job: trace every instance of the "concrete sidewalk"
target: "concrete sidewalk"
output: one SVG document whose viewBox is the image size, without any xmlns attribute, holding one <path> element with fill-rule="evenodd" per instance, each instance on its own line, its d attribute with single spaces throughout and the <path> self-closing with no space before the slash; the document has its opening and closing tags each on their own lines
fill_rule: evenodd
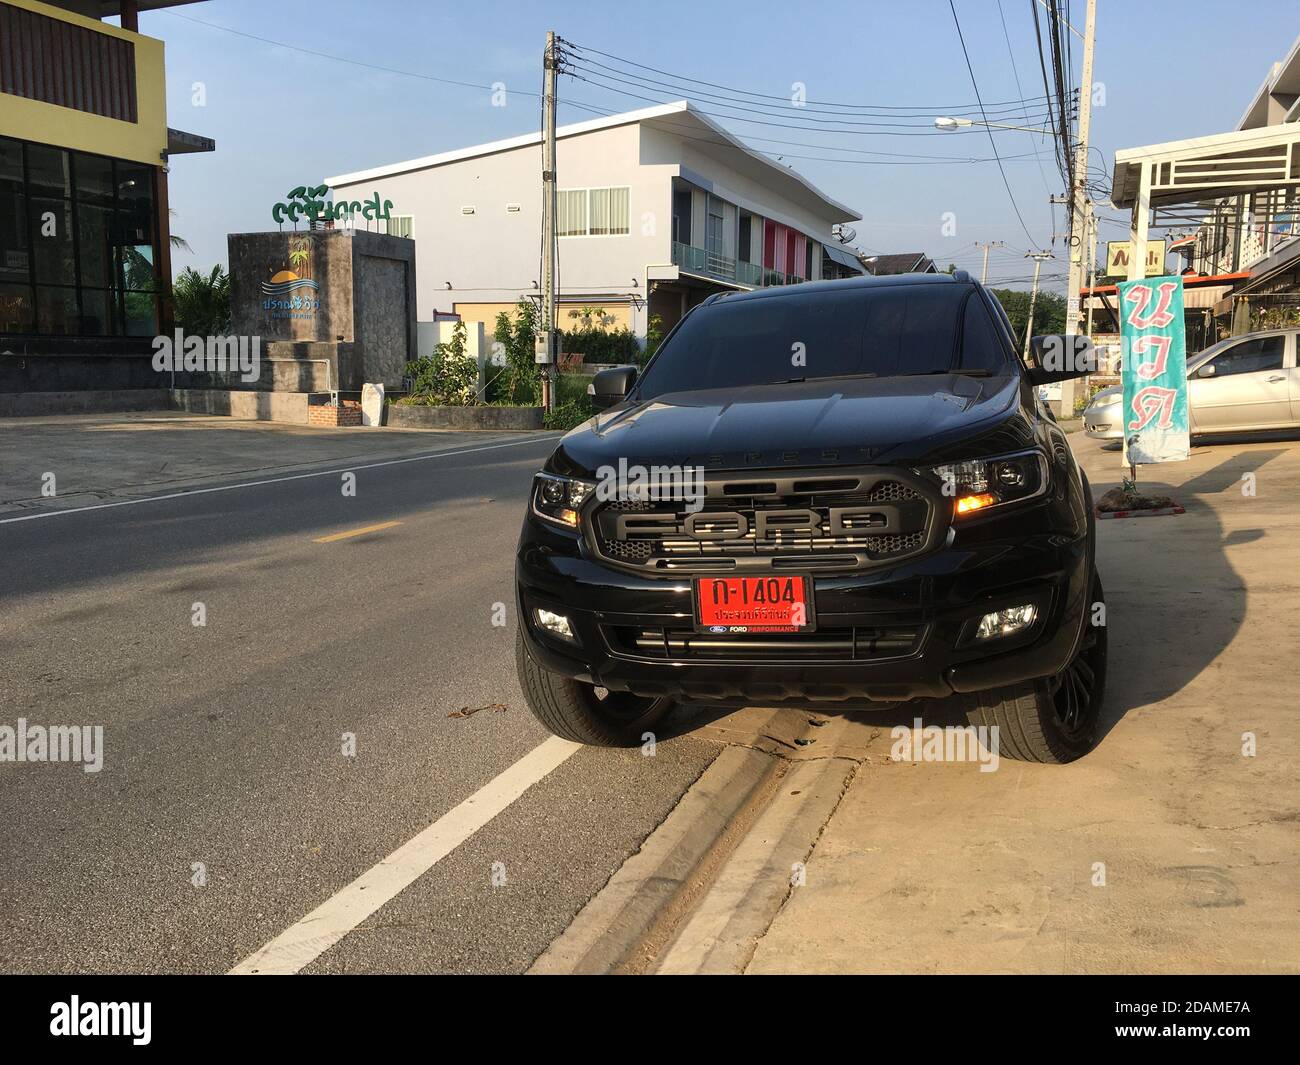
<svg viewBox="0 0 1300 1065">
<path fill-rule="evenodd" d="M 525 438 L 534 434 L 500 432 L 312 427 L 165 412 L 145 412 L 0 419 L 0 514 L 37 509 L 58 509 L 227 482 L 240 477 L 275 476 L 363 459 L 376 460 L 444 449 L 473 447 Z M 55 495 L 42 494 L 52 473 Z"/>
<path fill-rule="evenodd" d="M 1190 462 L 1145 469 L 1142 484 L 1155 490 L 1162 481 L 1187 509 L 1185 516 L 1101 521 L 1097 557 L 1107 593 L 1111 661 L 1102 742 L 1088 757 L 1065 768 L 1002 761 L 995 772 L 982 773 L 976 764 L 892 762 L 890 728 L 921 716 L 926 724 L 965 724 L 949 703 L 916 704 L 876 715 L 880 730 L 806 866 L 806 885 L 795 888 L 750 960 L 749 972 L 1003 973 L 1300 972 L 1300 706 L 1296 694 L 1295 632 L 1300 631 L 1300 442 L 1198 445 Z M 1119 454 L 1077 434 L 1070 438 L 1098 495 L 1121 477 Z M 1258 753 L 1242 754 L 1251 733 Z"/>
</svg>

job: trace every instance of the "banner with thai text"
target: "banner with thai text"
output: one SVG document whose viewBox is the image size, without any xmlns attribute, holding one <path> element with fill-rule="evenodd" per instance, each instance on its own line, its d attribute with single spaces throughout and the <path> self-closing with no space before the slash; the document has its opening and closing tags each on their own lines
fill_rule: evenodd
<svg viewBox="0 0 1300 1065">
<path fill-rule="evenodd" d="M 1121 312 L 1123 409 L 1123 431 L 1125 462 L 1134 465 L 1188 459 L 1190 450 L 1183 284 L 1182 277 L 1167 276 L 1119 283 L 1118 288 Z"/>
</svg>

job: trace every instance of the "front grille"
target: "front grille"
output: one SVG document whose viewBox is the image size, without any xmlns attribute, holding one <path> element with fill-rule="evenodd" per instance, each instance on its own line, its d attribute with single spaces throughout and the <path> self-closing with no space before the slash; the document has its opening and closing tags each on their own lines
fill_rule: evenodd
<svg viewBox="0 0 1300 1065">
<path fill-rule="evenodd" d="M 747 663 L 772 663 L 794 661 L 816 661 L 831 662 L 880 659 L 906 656 L 915 649 L 920 630 L 914 627 L 882 627 L 860 626 L 822 629 L 811 633 L 787 634 L 750 634 L 733 636 L 698 632 L 688 628 L 649 626 L 607 626 L 605 630 L 611 649 L 617 654 L 639 658 Z"/>
<path fill-rule="evenodd" d="M 856 570 L 909 557 L 924 550 L 936 532 L 934 491 L 906 475 L 890 473 L 816 478 L 806 475 L 731 477 L 709 482 L 703 506 L 692 513 L 683 502 L 619 500 L 598 504 L 589 523 L 597 552 L 608 561 L 643 572 L 676 573 L 767 570 Z"/>
</svg>

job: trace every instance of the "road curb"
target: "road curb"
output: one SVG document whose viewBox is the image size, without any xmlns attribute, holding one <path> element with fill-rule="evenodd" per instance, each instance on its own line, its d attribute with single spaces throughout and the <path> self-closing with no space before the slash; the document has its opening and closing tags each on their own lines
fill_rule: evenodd
<svg viewBox="0 0 1300 1065">
<path fill-rule="evenodd" d="M 653 971 L 662 974 L 741 974 L 747 967 L 759 942 L 792 892 L 802 890 L 804 866 L 822 832 L 854 778 L 859 762 L 851 758 L 834 757 L 795 764 L 784 778 L 780 790 L 732 854 Z"/>
<path fill-rule="evenodd" d="M 752 747 L 725 747 L 659 827 L 578 914 L 567 930 L 534 962 L 529 974 L 595 974 L 644 972 L 652 964 L 681 921 L 778 788 L 790 765 L 782 758 Z"/>
</svg>

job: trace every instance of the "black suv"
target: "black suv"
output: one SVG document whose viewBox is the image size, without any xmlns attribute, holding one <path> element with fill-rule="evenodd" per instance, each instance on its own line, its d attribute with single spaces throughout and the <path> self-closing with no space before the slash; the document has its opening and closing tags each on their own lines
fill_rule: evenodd
<svg viewBox="0 0 1300 1065">
<path fill-rule="evenodd" d="M 635 744 L 679 700 L 728 705 L 819 707 L 957 696 L 973 725 L 999 726 L 1001 754 L 1045 762 L 1068 762 L 1092 748 L 1104 686 L 1106 640 L 1090 490 L 1061 431 L 1034 386 L 1083 373 L 1091 347 L 1086 338 L 1034 337 L 1031 364 L 1022 364 L 1009 321 L 997 300 L 962 272 L 807 283 L 782 289 L 712 295 L 675 325 L 639 378 L 631 366 L 605 371 L 590 386 L 597 405 L 611 408 L 564 436 L 535 480 L 517 552 L 518 672 L 530 709 L 554 734 L 592 745 Z"/>
</svg>

